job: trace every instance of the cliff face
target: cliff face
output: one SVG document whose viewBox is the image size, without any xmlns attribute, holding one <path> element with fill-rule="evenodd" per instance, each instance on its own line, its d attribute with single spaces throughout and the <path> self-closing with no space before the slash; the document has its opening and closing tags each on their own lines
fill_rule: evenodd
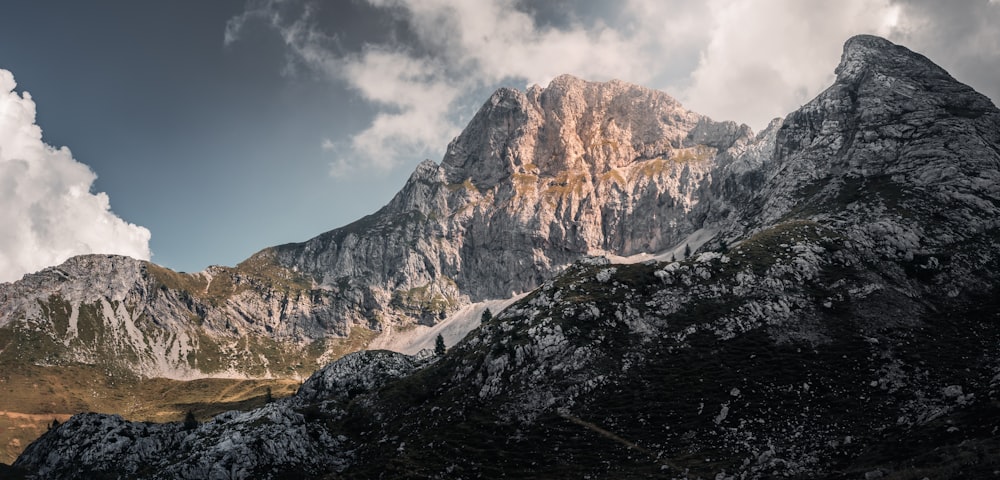
<svg viewBox="0 0 1000 480">
<path fill-rule="evenodd" d="M 706 224 L 722 219 L 726 212 L 710 208 L 711 199 L 726 205 L 726 197 L 712 190 L 713 179 L 753 142 L 748 128 L 728 122 L 720 123 L 687 111 L 665 94 L 621 82 L 593 83 L 562 75 L 544 89 L 535 86 L 526 93 L 510 89 L 498 90 L 450 145 L 441 164 L 423 162 L 397 196 L 381 211 L 348 227 L 338 229 L 301 244 L 276 247 L 280 264 L 311 275 L 322 285 L 353 285 L 342 298 L 342 308 L 364 319 L 379 313 L 420 316 L 426 321 L 464 302 L 509 297 L 513 292 L 530 290 L 581 255 L 600 253 L 623 255 L 664 250 Z"/>
</svg>

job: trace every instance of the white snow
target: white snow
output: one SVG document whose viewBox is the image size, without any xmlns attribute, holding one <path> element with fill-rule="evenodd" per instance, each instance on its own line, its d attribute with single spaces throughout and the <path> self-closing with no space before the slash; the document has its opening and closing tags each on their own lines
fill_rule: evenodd
<svg viewBox="0 0 1000 480">
<path fill-rule="evenodd" d="M 425 349 L 433 349 L 437 335 L 441 335 L 449 348 L 459 342 L 471 331 L 480 325 L 482 313 L 488 308 L 494 316 L 509 305 L 524 297 L 528 293 L 521 293 L 508 299 L 496 300 L 490 300 L 467 305 L 449 315 L 446 319 L 431 327 L 418 325 L 406 330 L 394 330 L 392 326 L 386 326 L 382 333 L 369 345 L 367 349 L 384 349 L 406 354 L 414 355 Z"/>
<path fill-rule="evenodd" d="M 627 256 L 619 256 L 607 253 L 600 253 L 613 263 L 624 264 L 630 264 L 639 263 L 651 260 L 658 261 L 669 261 L 672 257 L 679 261 L 684 259 L 685 247 L 689 247 L 691 252 L 694 252 L 719 232 L 719 228 L 708 227 L 697 230 L 671 248 L 657 253 L 643 253 Z"/>
</svg>

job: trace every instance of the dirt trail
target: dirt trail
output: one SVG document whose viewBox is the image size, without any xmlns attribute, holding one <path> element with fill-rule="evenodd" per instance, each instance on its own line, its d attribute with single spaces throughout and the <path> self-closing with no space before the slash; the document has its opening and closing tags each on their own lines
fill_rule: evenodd
<svg viewBox="0 0 1000 480">
<path fill-rule="evenodd" d="M 56 419 L 62 422 L 66 421 L 74 414 L 66 413 L 35 414 L 29 414 L 17 412 L 4 411 L 0 410 L 0 416 L 4 416 L 15 419 L 39 421 Z"/>
</svg>

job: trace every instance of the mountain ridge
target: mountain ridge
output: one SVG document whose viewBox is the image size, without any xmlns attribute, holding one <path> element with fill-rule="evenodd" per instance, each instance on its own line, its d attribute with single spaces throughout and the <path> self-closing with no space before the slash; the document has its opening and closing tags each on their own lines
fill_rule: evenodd
<svg viewBox="0 0 1000 480">
<path fill-rule="evenodd" d="M 595 121 L 545 124 L 574 143 L 519 142 L 509 118 L 530 126 L 530 108 L 522 119 L 513 91 L 502 91 L 480 111 L 493 121 L 469 133 L 487 148 L 492 166 L 510 174 L 511 184 L 494 183 L 496 172 L 481 172 L 480 183 L 424 162 L 398 198 L 401 205 L 473 205 L 438 226 L 468 235 L 454 219 L 476 218 L 484 205 L 504 205 L 502 231 L 553 219 L 593 219 L 573 231 L 536 228 L 519 255 L 550 252 L 542 240 L 555 238 L 579 259 L 591 238 L 618 239 L 623 254 L 629 242 L 586 206 L 589 198 L 606 200 L 630 189 L 670 193 L 628 206 L 658 213 L 654 228 L 671 228 L 644 244 L 673 246 L 698 228 L 717 227 L 719 233 L 685 259 L 618 264 L 594 257 L 577 260 L 471 333 L 442 357 L 418 359 L 384 352 L 358 353 L 315 374 L 307 385 L 342 385 L 324 393 L 304 386 L 295 398 L 246 415 L 226 414 L 186 434 L 167 424 L 138 435 L 135 424 L 110 416 L 79 416 L 30 445 L 16 465 L 41 474 L 72 478 L 118 467 L 146 479 L 157 474 L 137 470 L 150 462 L 192 479 L 207 477 L 221 457 L 234 478 L 288 474 L 361 478 L 448 478 L 457 476 L 578 478 L 585 476 L 676 478 L 975 478 L 994 474 L 1000 380 L 1000 254 L 1000 112 L 989 100 L 956 81 L 926 58 L 875 36 L 848 39 L 833 86 L 756 137 L 722 125 L 720 139 L 737 138 L 721 152 L 701 138 L 703 150 L 682 143 L 693 132 L 714 132 L 691 120 L 683 136 L 654 142 L 649 151 L 661 157 L 636 161 L 634 148 L 619 157 L 602 143 L 631 136 L 634 125 L 600 131 L 599 142 L 581 142 Z M 546 153 L 561 152 L 552 165 L 573 165 L 576 146 L 599 145 L 581 151 L 623 178 L 594 182 L 594 172 L 577 172 L 577 178 L 544 177 Z M 234 431 L 241 434 L 235 450 L 268 461 L 243 467 L 221 447 Z M 277 459 L 265 445 L 276 432 L 293 440 Z M 386 234 L 425 224 L 403 218 L 398 224 L 372 222 Z M 452 162 L 465 169 L 468 151 L 457 139 Z M 533 258 L 533 268 L 547 269 L 564 256 Z M 81 452 L 88 461 L 76 462 L 51 452 Z M 618 217 L 645 235 L 644 226 L 626 214 Z M 526 286 L 539 279 L 515 275 L 508 282 Z M 278 263 L 299 268 L 294 251 Z M 421 278 L 420 266 L 405 274 Z"/>
<path fill-rule="evenodd" d="M 465 131 L 451 143 L 441 163 L 421 162 L 399 193 L 378 212 L 303 242 L 265 248 L 234 267 L 211 267 L 194 275 L 174 272 L 154 264 L 101 255 L 82 257 L 0 287 L 0 328 L 34 323 L 51 339 L 47 355 L 74 359 L 69 347 L 78 332 L 62 327 L 76 311 L 94 311 L 94 322 L 110 325 L 109 340 L 128 339 L 123 346 L 132 360 L 115 366 L 124 369 L 136 360 L 135 374 L 181 378 L 202 376 L 306 374 L 331 358 L 330 339 L 369 338 L 388 326 L 433 325 L 468 303 L 507 298 L 532 289 L 583 254 L 604 253 L 624 255 L 669 249 L 718 214 L 712 211 L 690 215 L 704 196 L 713 196 L 702 185 L 719 162 L 731 162 L 732 153 L 752 141 L 749 128 L 691 113 L 666 94 L 617 81 L 596 83 L 561 75 L 546 88 L 499 89 L 476 114 Z M 247 334 L 265 344 L 262 355 L 245 354 L 240 342 Z M 130 286 L 128 292 L 88 278 L 88 269 Z M 90 358 L 113 363 L 117 360 L 94 354 Z"/>
</svg>

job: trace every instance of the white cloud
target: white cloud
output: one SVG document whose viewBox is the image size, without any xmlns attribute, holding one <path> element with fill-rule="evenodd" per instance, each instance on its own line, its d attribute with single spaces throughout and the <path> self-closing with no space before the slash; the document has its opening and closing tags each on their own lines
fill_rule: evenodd
<svg viewBox="0 0 1000 480">
<path fill-rule="evenodd" d="M 41 129 L 35 124 L 36 114 L 35 104 L 29 93 L 19 94 L 14 91 L 16 84 L 10 71 L 0 69 L 0 206 L 0 281 L 13 281 L 27 273 L 60 263 L 75 255 L 91 253 L 114 253 L 145 259 L 150 257 L 149 242 L 150 232 L 145 228 L 125 222 L 110 211 L 109 198 L 105 193 L 90 193 L 96 176 L 87 166 L 74 160 L 69 149 L 51 147 L 43 142 Z"/>
<path fill-rule="evenodd" d="M 775 117 L 780 117 L 798 108 L 832 83 L 844 41 L 851 36 L 859 33 L 888 34 L 899 9 L 886 0 L 844 0 L 836 2 L 804 2 L 797 0 L 773 0 L 764 2 L 748 0 L 722 1 L 711 2 L 710 42 L 701 50 L 701 62 L 691 75 L 691 85 L 682 92 L 681 99 L 687 107 L 714 118 L 740 121 L 758 129 Z"/>
<path fill-rule="evenodd" d="M 995 84 L 992 74 L 1000 64 L 997 29 L 992 18 L 980 22 L 956 21 L 948 32 L 923 25 L 939 21 L 935 9 L 971 11 L 970 2 L 941 4 L 928 0 L 845 0 L 838 2 L 804 2 L 797 0 L 713 0 L 705 3 L 676 0 L 629 0 L 613 11 L 614 18 L 577 17 L 573 4 L 561 4 L 571 22 L 545 22 L 515 0 L 367 0 L 406 24 L 408 45 L 389 40 L 347 53 L 336 41 L 336 33 L 325 32 L 310 7 L 290 8 L 295 2 L 253 2 L 246 12 L 230 21 L 225 32 L 227 44 L 237 40 L 247 21 L 261 19 L 281 34 L 294 61 L 343 83 L 380 109 L 368 127 L 331 152 L 338 155 L 331 171 L 341 174 L 363 168 L 390 169 L 402 163 L 441 153 L 450 139 L 460 131 L 456 111 L 471 93 L 504 85 L 544 84 L 563 72 L 592 80 L 620 79 L 661 89 L 679 98 L 688 108 L 720 120 L 734 120 L 761 129 L 769 120 L 795 110 L 831 83 L 844 41 L 855 34 L 869 33 L 911 41 L 917 46 L 938 44 L 938 50 L 951 48 L 939 37 L 960 38 L 967 48 L 958 68 L 984 83 Z M 1000 12 L 984 1 L 984 8 Z"/>
<path fill-rule="evenodd" d="M 895 0 L 901 11 L 899 21 L 893 27 L 889 38 L 923 54 L 944 68 L 960 81 L 964 82 L 991 98 L 996 103 L 1000 102 L 1000 81 L 996 80 L 1000 67 L 1000 11 L 997 5 L 980 1 L 952 2 L 941 2 L 930 0 Z"/>
</svg>

